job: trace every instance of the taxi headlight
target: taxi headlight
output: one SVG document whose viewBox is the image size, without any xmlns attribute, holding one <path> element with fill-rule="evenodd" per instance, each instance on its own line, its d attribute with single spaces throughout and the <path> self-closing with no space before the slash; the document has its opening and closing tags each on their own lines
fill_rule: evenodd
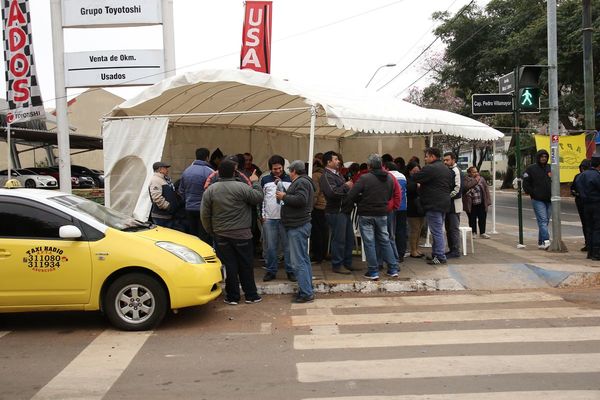
<svg viewBox="0 0 600 400">
<path fill-rule="evenodd" d="M 197 253 L 189 248 L 175 243 L 169 242 L 156 242 L 157 246 L 171 253 L 181 259 L 189 263 L 196 264 L 202 264 L 206 261 Z"/>
</svg>

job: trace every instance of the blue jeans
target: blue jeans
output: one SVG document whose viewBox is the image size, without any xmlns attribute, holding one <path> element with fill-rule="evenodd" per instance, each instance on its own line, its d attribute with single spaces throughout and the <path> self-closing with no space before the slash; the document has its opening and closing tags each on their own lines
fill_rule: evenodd
<svg viewBox="0 0 600 400">
<path fill-rule="evenodd" d="M 349 214 L 340 213 L 338 214 L 326 214 L 326 218 L 330 228 L 331 236 L 331 247 L 330 251 L 331 255 L 331 262 L 332 268 L 339 268 L 343 266 L 348 267 L 352 267 L 352 251 L 354 247 L 354 233 L 351 219 Z"/>
<path fill-rule="evenodd" d="M 429 229 L 431 233 L 432 241 L 432 257 L 436 256 L 440 260 L 446 260 L 445 251 L 445 242 L 443 232 L 445 213 L 438 211 L 426 211 L 426 219 Z"/>
<path fill-rule="evenodd" d="M 280 241 L 283 244 L 285 269 L 288 273 L 292 272 L 292 268 L 290 264 L 290 255 L 286 231 L 280 219 L 267 219 L 263 225 L 263 231 L 265 231 L 266 257 L 266 263 L 267 271 L 276 274 L 278 267 L 278 250 Z"/>
<path fill-rule="evenodd" d="M 308 241 L 311 230 L 311 223 L 307 223 L 298 227 L 286 228 L 290 253 L 290 261 L 298 282 L 298 295 L 302 297 L 310 297 L 314 295 L 312 285 L 312 271 L 308 249 Z"/>
<path fill-rule="evenodd" d="M 389 269 L 396 269 L 398 262 L 392 249 L 390 237 L 387 227 L 387 216 L 359 216 L 358 222 L 361 235 L 364 245 L 366 258 L 369 271 L 378 272 L 377 249 L 380 248 L 382 260 L 387 263 Z"/>
<path fill-rule="evenodd" d="M 548 230 L 548 226 L 550 218 L 551 212 L 551 202 L 540 201 L 532 199 L 532 206 L 535 214 L 538 227 L 539 231 L 538 236 L 538 245 L 543 244 L 545 240 L 549 240 L 550 238 Z"/>
<path fill-rule="evenodd" d="M 159 218 L 153 217 L 153 222 L 157 225 L 163 227 L 174 229 L 174 219 L 169 219 Z"/>
<path fill-rule="evenodd" d="M 396 223 L 395 212 L 393 211 L 387 214 L 387 230 L 390 238 L 391 248 L 393 253 L 396 260 L 399 260 L 399 254 L 395 243 Z M 376 246 L 377 261 L 379 266 L 383 266 L 383 261 L 382 250 L 381 246 Z"/>
</svg>

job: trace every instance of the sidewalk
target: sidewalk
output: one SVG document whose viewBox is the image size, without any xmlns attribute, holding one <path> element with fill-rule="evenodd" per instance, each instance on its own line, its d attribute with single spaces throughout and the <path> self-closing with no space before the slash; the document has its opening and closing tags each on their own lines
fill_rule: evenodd
<svg viewBox="0 0 600 400">
<path fill-rule="evenodd" d="M 360 293 L 428 291 L 491 290 L 600 286 L 600 261 L 586 260 L 586 253 L 579 250 L 583 245 L 583 240 L 576 239 L 564 240 L 570 252 L 558 253 L 539 250 L 534 239 L 525 238 L 526 249 L 517 249 L 517 236 L 504 233 L 491 234 L 491 239 L 474 238 L 475 254 L 471 253 L 470 243 L 468 247 L 468 255 L 448 260 L 448 265 L 434 266 L 426 264 L 425 259 L 405 258 L 398 278 L 389 278 L 383 270 L 378 281 L 370 281 L 362 277 L 367 268 L 358 255 L 353 258 L 353 267 L 359 269 L 350 275 L 344 275 L 333 273 L 329 262 L 313 265 L 314 285 L 316 293 L 356 292 Z M 259 293 L 270 294 L 284 294 L 293 293 L 296 289 L 296 284 L 288 281 L 282 267 L 279 268 L 277 279 L 269 282 L 261 282 L 265 271 L 257 264 L 255 275 Z M 422 252 L 429 253 L 430 249 L 422 248 Z"/>
</svg>

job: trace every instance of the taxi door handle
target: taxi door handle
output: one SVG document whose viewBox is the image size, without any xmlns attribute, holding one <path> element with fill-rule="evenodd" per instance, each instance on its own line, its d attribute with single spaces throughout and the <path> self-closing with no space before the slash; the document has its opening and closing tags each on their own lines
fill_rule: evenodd
<svg viewBox="0 0 600 400">
<path fill-rule="evenodd" d="M 0 258 L 7 258 L 11 256 L 11 253 L 9 251 L 2 249 L 0 249 Z"/>
</svg>

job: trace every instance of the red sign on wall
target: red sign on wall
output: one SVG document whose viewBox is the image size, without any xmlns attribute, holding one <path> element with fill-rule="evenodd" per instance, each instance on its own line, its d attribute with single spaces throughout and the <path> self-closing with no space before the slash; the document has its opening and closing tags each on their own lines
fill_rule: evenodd
<svg viewBox="0 0 600 400">
<path fill-rule="evenodd" d="M 259 72 L 270 73 L 270 62 L 272 2 L 270 1 L 247 1 L 246 5 L 243 32 L 241 56 L 240 69 L 251 69 Z"/>
</svg>

